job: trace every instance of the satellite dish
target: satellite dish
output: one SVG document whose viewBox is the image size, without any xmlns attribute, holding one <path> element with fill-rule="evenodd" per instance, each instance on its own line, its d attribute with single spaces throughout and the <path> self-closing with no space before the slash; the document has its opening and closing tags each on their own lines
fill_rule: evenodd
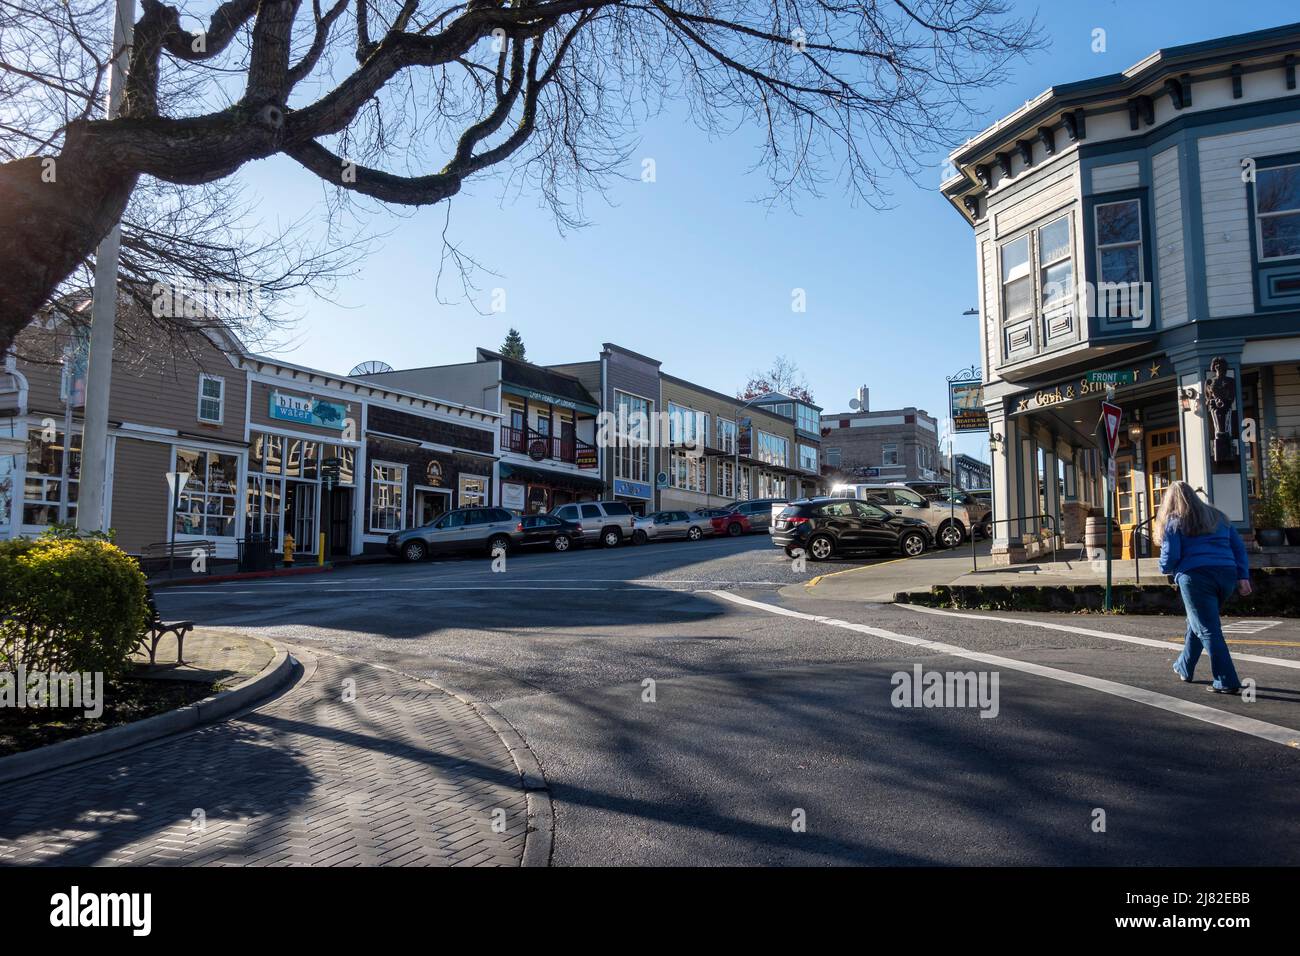
<svg viewBox="0 0 1300 956">
<path fill-rule="evenodd" d="M 855 411 L 861 408 L 861 402 L 856 398 L 852 398 L 849 403 L 850 408 Z"/>
<path fill-rule="evenodd" d="M 349 372 L 349 376 L 354 376 L 384 373 L 393 371 L 393 367 L 384 362 L 377 360 L 370 360 L 357 365 Z"/>
</svg>

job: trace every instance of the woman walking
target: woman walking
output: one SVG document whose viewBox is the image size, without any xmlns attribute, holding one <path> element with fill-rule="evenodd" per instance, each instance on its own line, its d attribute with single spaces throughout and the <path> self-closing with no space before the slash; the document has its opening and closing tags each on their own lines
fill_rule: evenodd
<svg viewBox="0 0 1300 956">
<path fill-rule="evenodd" d="M 1185 647 L 1172 667 L 1183 682 L 1190 682 L 1203 648 L 1209 654 L 1213 680 L 1207 691 L 1224 694 L 1239 694 L 1241 685 L 1221 629 L 1220 611 L 1235 589 L 1245 597 L 1252 592 L 1244 543 L 1224 514 L 1200 499 L 1188 483 L 1177 480 L 1167 489 L 1157 517 L 1157 534 L 1161 540 L 1160 571 L 1174 578 L 1186 610 L 1187 624 Z"/>
</svg>

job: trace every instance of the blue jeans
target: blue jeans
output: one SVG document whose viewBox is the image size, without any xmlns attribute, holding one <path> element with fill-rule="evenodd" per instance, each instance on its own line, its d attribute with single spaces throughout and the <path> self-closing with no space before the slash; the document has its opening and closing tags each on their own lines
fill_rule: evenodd
<svg viewBox="0 0 1300 956">
<path fill-rule="evenodd" d="M 1237 586 L 1237 572 L 1235 567 L 1216 566 L 1196 568 L 1177 573 L 1175 579 L 1186 610 L 1187 626 L 1185 646 L 1172 668 L 1184 679 L 1190 680 L 1203 649 L 1209 653 L 1215 688 L 1234 689 L 1240 687 L 1240 680 L 1236 672 L 1221 628 L 1220 611 Z"/>
</svg>

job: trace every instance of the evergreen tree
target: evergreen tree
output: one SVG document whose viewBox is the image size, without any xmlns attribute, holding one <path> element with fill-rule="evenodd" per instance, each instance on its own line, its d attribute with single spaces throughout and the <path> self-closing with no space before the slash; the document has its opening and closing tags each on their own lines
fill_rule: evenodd
<svg viewBox="0 0 1300 956">
<path fill-rule="evenodd" d="M 520 333 L 515 328 L 510 328 L 499 351 L 503 356 L 520 360 L 526 360 L 526 349 Z"/>
</svg>

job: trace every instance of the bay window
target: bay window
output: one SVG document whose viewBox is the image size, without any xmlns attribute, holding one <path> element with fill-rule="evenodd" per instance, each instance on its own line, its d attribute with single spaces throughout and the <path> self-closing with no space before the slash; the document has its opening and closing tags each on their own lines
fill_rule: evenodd
<svg viewBox="0 0 1300 956">
<path fill-rule="evenodd" d="M 1261 261 L 1290 258 L 1300 256 L 1300 163 L 1260 169 L 1256 173 L 1255 193 L 1257 241 L 1258 256 Z"/>
<path fill-rule="evenodd" d="M 1010 322 L 1028 318 L 1033 314 L 1033 278 L 1030 263 L 1031 256 L 1030 238 L 1028 234 L 1003 245 L 1001 250 L 1002 296 L 1005 321 Z"/>
<path fill-rule="evenodd" d="M 1141 203 L 1138 198 L 1099 204 L 1094 208 L 1098 284 L 1095 310 L 1100 317 L 1123 318 L 1132 317 L 1135 309 L 1136 287 L 1144 281 L 1143 240 L 1141 217 Z"/>
</svg>

